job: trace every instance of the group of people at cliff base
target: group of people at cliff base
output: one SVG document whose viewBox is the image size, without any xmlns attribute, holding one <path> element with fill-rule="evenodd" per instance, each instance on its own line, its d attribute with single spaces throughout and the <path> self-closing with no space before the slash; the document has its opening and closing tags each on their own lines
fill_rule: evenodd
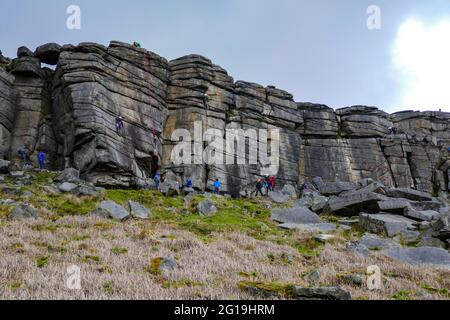
<svg viewBox="0 0 450 320">
<path fill-rule="evenodd" d="M 24 146 L 20 146 L 18 150 L 18 155 L 21 162 L 21 165 L 24 166 L 28 164 L 27 161 L 28 159 L 27 152 Z M 43 150 L 41 150 L 37 153 L 37 158 L 40 171 L 45 169 L 46 154 Z"/>
</svg>

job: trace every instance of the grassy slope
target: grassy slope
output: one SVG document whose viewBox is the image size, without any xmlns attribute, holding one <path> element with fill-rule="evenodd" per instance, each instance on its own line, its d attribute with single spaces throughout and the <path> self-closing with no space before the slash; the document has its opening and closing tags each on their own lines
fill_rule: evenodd
<svg viewBox="0 0 450 320">
<path fill-rule="evenodd" d="M 167 198 L 155 191 L 107 190 L 97 198 L 88 197 L 82 198 L 60 194 L 52 195 L 44 189 L 51 175 L 45 173 L 37 175 L 31 186 L 20 187 L 22 192 L 29 191 L 33 193 L 31 197 L 4 195 L 0 197 L 29 202 L 41 211 L 42 219 L 18 222 L 7 220 L 11 207 L 0 205 L 0 298 L 19 298 L 112 299 L 131 298 L 146 299 L 201 298 L 242 299 L 254 297 L 241 288 L 243 283 L 283 291 L 289 284 L 310 285 L 340 285 L 358 299 L 449 299 L 450 272 L 402 265 L 376 254 L 367 259 L 356 256 L 345 250 L 345 242 L 359 237 L 359 231 L 337 233 L 337 240 L 324 246 L 313 240 L 313 234 L 279 230 L 269 218 L 270 210 L 265 200 L 252 200 L 212 198 L 219 210 L 218 214 L 212 217 L 201 217 L 196 212 L 196 205 L 206 197 L 198 195 L 187 205 L 183 197 Z M 124 205 L 129 199 L 139 202 L 152 210 L 152 219 L 145 221 L 132 220 L 121 223 L 90 217 L 89 213 L 105 198 Z M 357 273 L 364 275 L 367 265 L 379 265 L 384 273 L 383 290 L 373 292 L 343 281 L 342 275 Z M 72 291 L 65 289 L 66 269 L 72 263 L 82 268 L 82 291 Z M 179 265 L 174 271 L 159 272 L 154 266 L 159 257 L 174 257 Z M 321 274 L 314 284 L 308 283 L 306 275 L 317 268 Z M 11 187 L 14 181 L 6 181 Z"/>
</svg>

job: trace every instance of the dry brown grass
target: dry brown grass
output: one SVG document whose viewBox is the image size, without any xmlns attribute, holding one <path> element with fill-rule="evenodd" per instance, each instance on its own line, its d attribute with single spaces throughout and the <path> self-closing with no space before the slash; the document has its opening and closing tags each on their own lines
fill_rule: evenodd
<svg viewBox="0 0 450 320">
<path fill-rule="evenodd" d="M 444 293 L 432 293 L 422 288 L 423 285 L 439 289 L 450 288 L 450 272 L 407 266 L 376 255 L 367 259 L 351 254 L 346 250 L 342 239 L 330 245 L 326 245 L 318 257 L 306 257 L 289 243 L 310 241 L 311 234 L 295 233 L 284 239 L 285 246 L 272 241 L 260 241 L 239 233 L 216 234 L 216 241 L 206 244 L 192 233 L 170 226 L 153 222 L 128 221 L 124 224 L 91 217 L 65 217 L 53 222 L 46 218 L 18 222 L 0 220 L 0 299 L 252 299 L 256 298 L 240 290 L 237 284 L 241 281 L 253 281 L 306 284 L 304 275 L 315 268 L 321 271 L 320 285 L 340 285 L 351 292 L 354 297 L 364 299 L 389 299 L 403 290 L 409 294 L 411 299 L 449 299 Z M 355 272 L 364 273 L 367 267 L 375 264 L 380 266 L 384 274 L 383 290 L 370 293 L 367 289 L 340 283 L 338 274 Z M 158 257 L 172 257 L 178 262 L 175 270 L 156 275 L 148 271 L 150 261 Z M 81 266 L 82 290 L 74 291 L 66 288 L 67 268 L 71 265 Z M 36 261 L 40 260 L 48 263 L 38 267 Z"/>
</svg>

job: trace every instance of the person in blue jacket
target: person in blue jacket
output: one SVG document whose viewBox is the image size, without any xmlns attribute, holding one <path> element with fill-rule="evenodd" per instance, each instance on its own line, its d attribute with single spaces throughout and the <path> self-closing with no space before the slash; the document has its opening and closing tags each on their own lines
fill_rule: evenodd
<svg viewBox="0 0 450 320">
<path fill-rule="evenodd" d="M 159 187 L 161 180 L 161 174 L 158 172 L 157 172 L 154 177 L 154 180 L 156 189 L 159 189 Z"/>
<path fill-rule="evenodd" d="M 186 183 L 186 187 L 189 188 L 193 188 L 193 181 L 189 178 Z"/>
<path fill-rule="evenodd" d="M 40 150 L 37 156 L 39 165 L 39 169 L 42 170 L 45 168 L 45 162 L 46 156 L 44 152 L 44 151 Z"/>
<path fill-rule="evenodd" d="M 220 179 L 216 179 L 214 183 L 214 190 L 215 194 L 219 194 L 220 193 L 220 189 L 222 185 L 220 181 L 218 180 Z"/>
</svg>

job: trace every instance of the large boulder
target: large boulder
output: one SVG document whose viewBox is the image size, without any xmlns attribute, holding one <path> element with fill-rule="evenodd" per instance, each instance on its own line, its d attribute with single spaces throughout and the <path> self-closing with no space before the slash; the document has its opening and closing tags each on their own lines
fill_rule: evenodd
<svg viewBox="0 0 450 320">
<path fill-rule="evenodd" d="M 327 287 L 309 288 L 297 286 L 293 286 L 292 291 L 293 295 L 298 299 L 325 300 L 351 300 L 352 298 L 350 293 L 338 287 Z"/>
<path fill-rule="evenodd" d="M 23 203 L 13 209 L 9 217 L 14 220 L 21 220 L 25 219 L 34 218 L 35 219 L 39 217 L 38 211 L 33 207 L 27 204 Z"/>
<path fill-rule="evenodd" d="M 322 178 L 318 177 L 317 177 L 313 179 L 313 182 L 321 194 L 326 196 L 337 195 L 347 191 L 354 190 L 358 187 L 357 183 L 351 182 L 335 181 L 337 182 L 324 182 Z"/>
<path fill-rule="evenodd" d="M 22 46 L 18 48 L 17 53 L 17 57 L 21 58 L 22 57 L 33 57 L 34 55 L 32 51 L 28 48 L 26 46 Z"/>
<path fill-rule="evenodd" d="M 285 185 L 282 190 L 281 193 L 289 196 L 290 198 L 295 199 L 297 198 L 297 191 L 295 187 L 289 184 L 287 185 Z"/>
<path fill-rule="evenodd" d="M 394 259 L 411 264 L 416 265 L 424 266 L 428 265 L 448 269 L 450 269 L 450 253 L 446 250 L 441 248 L 431 247 L 420 247 L 418 248 L 393 248 L 383 251 L 383 255 L 384 254 Z"/>
<path fill-rule="evenodd" d="M 58 62 L 59 57 L 61 52 L 61 46 L 55 43 L 50 43 L 37 47 L 34 53 L 34 54 L 40 61 L 46 64 L 52 65 L 56 65 Z"/>
<path fill-rule="evenodd" d="M 297 208 L 283 209 L 276 209 L 272 210 L 271 217 L 272 220 L 282 223 L 305 224 L 309 224 L 318 223 L 321 221 L 319 216 L 315 213 L 304 207 L 295 207 Z"/>
<path fill-rule="evenodd" d="M 435 211 L 429 210 L 420 211 L 412 208 L 413 207 L 407 207 L 404 212 L 404 215 L 409 218 L 420 221 L 426 221 L 430 222 L 434 220 L 437 220 L 441 215 L 440 213 Z"/>
<path fill-rule="evenodd" d="M 399 234 L 404 231 L 415 229 L 414 224 L 415 222 L 412 220 L 402 216 L 393 215 L 389 214 L 373 214 L 362 213 L 360 216 L 360 224 L 363 228 L 369 232 L 377 234 L 383 234 L 389 237 L 393 237 Z"/>
<path fill-rule="evenodd" d="M 176 196 L 180 195 L 180 184 L 178 181 L 172 180 L 167 180 L 167 179 L 162 183 L 160 184 L 159 189 L 165 196 Z"/>
<path fill-rule="evenodd" d="M 58 186 L 59 191 L 63 192 L 68 193 L 75 191 L 78 187 L 79 186 L 75 184 L 70 182 L 64 182 Z"/>
<path fill-rule="evenodd" d="M 0 173 L 9 173 L 9 172 L 11 168 L 11 162 L 6 160 L 0 159 Z"/>
<path fill-rule="evenodd" d="M 130 216 L 130 213 L 123 207 L 117 204 L 116 202 L 112 201 L 102 201 L 99 206 L 92 214 L 96 216 L 100 216 L 100 217 L 113 219 L 119 221 L 123 221 L 127 220 Z"/>
<path fill-rule="evenodd" d="M 269 192 L 268 196 L 273 202 L 281 204 L 288 202 L 290 198 L 290 196 L 277 191 L 271 191 L 273 192 Z"/>
<path fill-rule="evenodd" d="M 433 199 L 432 195 L 428 193 L 415 190 L 407 188 L 396 188 L 398 189 L 391 188 L 387 188 L 386 191 L 386 195 L 393 198 L 399 198 L 408 199 L 414 201 L 432 201 Z"/>
<path fill-rule="evenodd" d="M 145 207 L 139 203 L 129 200 L 128 203 L 129 210 L 132 217 L 145 220 L 150 218 L 151 214 L 150 210 Z"/>
<path fill-rule="evenodd" d="M 77 169 L 73 168 L 68 168 L 64 170 L 53 180 L 56 182 L 73 182 L 78 181 L 80 177 L 80 173 Z"/>
<path fill-rule="evenodd" d="M 386 197 L 377 193 L 371 192 L 357 192 L 353 193 L 350 193 L 344 196 L 330 198 L 326 207 L 325 210 L 340 216 L 358 216 L 360 212 L 376 213 L 380 212 L 379 201 L 386 200 Z"/>
<path fill-rule="evenodd" d="M 216 214 L 218 210 L 214 204 L 211 200 L 207 200 L 200 202 L 197 206 L 198 213 L 204 216 L 212 216 Z"/>
</svg>

